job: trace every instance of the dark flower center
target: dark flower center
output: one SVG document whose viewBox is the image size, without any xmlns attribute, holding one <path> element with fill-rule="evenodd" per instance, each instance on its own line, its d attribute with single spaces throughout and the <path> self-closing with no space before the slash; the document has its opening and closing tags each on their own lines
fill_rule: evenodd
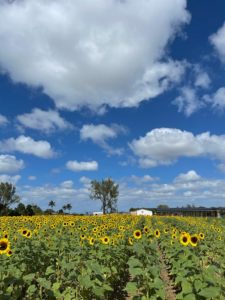
<svg viewBox="0 0 225 300">
<path fill-rule="evenodd" d="M 0 250 L 6 250 L 7 248 L 7 243 L 5 242 L 1 242 L 0 245 Z"/>
</svg>

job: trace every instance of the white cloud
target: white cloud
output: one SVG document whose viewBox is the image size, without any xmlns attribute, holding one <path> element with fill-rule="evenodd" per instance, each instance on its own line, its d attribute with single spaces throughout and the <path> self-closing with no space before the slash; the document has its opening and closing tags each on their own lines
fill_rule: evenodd
<svg viewBox="0 0 225 300">
<path fill-rule="evenodd" d="M 196 171 L 192 170 L 191 170 L 186 173 L 182 173 L 177 176 L 174 180 L 174 182 L 189 182 L 196 181 L 201 179 L 201 176 L 196 173 Z"/>
<path fill-rule="evenodd" d="M 36 141 L 32 139 L 33 138 L 26 136 L 22 135 L 17 138 L 10 138 L 6 140 L 0 141 L 0 152 L 12 152 L 17 151 L 26 154 L 30 154 L 43 158 L 50 158 L 55 156 L 55 154 L 51 147 L 51 146 L 47 141 L 39 140 L 41 141 Z"/>
<path fill-rule="evenodd" d="M 158 178 L 154 177 L 153 177 L 149 175 L 140 176 L 132 175 L 130 178 L 130 180 L 136 184 L 141 184 L 148 183 L 158 180 Z"/>
<path fill-rule="evenodd" d="M 58 108 L 77 109 L 84 105 L 96 110 L 103 104 L 107 104 L 112 107 L 124 107 L 137 106 L 142 100 L 152 98 L 166 90 L 174 83 L 179 81 L 184 70 L 184 64 L 165 58 L 166 49 L 168 45 L 180 31 L 182 26 L 189 22 L 190 16 L 186 9 L 186 0 L 160 0 L 156 1 L 136 0 L 123 1 L 115 0 L 99 0 L 95 1 L 89 0 L 66 1 L 24 0 L 22 1 L 14 1 L 10 4 L 5 1 L 0 1 L 0 38 L 2 47 L 0 49 L 0 63 L 3 69 L 10 74 L 12 79 L 16 82 L 21 82 L 34 86 L 42 86 L 44 92 L 52 98 Z"/>
<path fill-rule="evenodd" d="M 207 103 L 211 104 L 213 109 L 220 111 L 224 111 L 225 107 L 225 87 L 222 87 L 218 89 L 214 94 L 210 95 L 207 94 L 203 96 L 203 98 Z"/>
<path fill-rule="evenodd" d="M 28 180 L 33 181 L 37 179 L 37 177 L 32 175 L 30 176 L 28 176 Z"/>
<path fill-rule="evenodd" d="M 22 160 L 17 160 L 15 156 L 9 155 L 0 155 L 0 173 L 15 173 L 19 171 L 25 167 L 24 161 Z"/>
<path fill-rule="evenodd" d="M 225 173 L 225 163 L 221 163 L 217 165 L 217 167 L 221 172 Z"/>
<path fill-rule="evenodd" d="M 207 157 L 219 160 L 223 162 L 225 161 L 225 135 L 212 135 L 208 132 L 203 133 L 195 136 L 190 132 L 177 129 L 169 128 L 157 128 L 147 133 L 144 137 L 134 140 L 130 143 L 130 147 L 136 156 L 137 155 L 139 158 L 139 162 L 140 166 L 148 168 L 153 167 L 160 165 L 166 165 L 174 163 L 179 157 Z"/>
<path fill-rule="evenodd" d="M 198 87 L 206 89 L 209 88 L 211 81 L 210 77 L 209 76 L 206 72 L 201 71 L 197 74 L 194 84 L 197 88 Z"/>
<path fill-rule="evenodd" d="M 222 27 L 214 34 L 209 37 L 210 41 L 215 48 L 218 53 L 219 57 L 220 57 L 221 61 L 225 63 L 225 22 Z"/>
<path fill-rule="evenodd" d="M 9 122 L 7 118 L 1 114 L 0 115 L 0 126 L 4 126 L 8 124 Z"/>
<path fill-rule="evenodd" d="M 0 176 L 0 182 L 8 182 L 14 184 L 15 184 L 20 180 L 21 176 L 19 175 L 11 176 L 3 174 L 1 175 Z"/>
<path fill-rule="evenodd" d="M 86 124 L 85 126 L 84 124 L 80 131 L 80 136 L 81 140 L 85 141 L 90 139 L 92 142 L 98 145 L 108 152 L 108 154 L 115 154 L 119 155 L 122 154 L 123 150 L 124 149 L 112 147 L 107 143 L 107 140 L 111 139 L 115 139 L 120 134 L 124 134 L 127 132 L 126 128 L 120 125 L 116 124 L 112 124 L 111 126 L 107 126 L 103 124 L 96 125 L 92 124 Z"/>
<path fill-rule="evenodd" d="M 98 170 L 98 164 L 96 161 L 80 162 L 79 162 L 75 160 L 73 161 L 68 161 L 66 164 L 67 169 L 71 170 L 72 171 L 94 171 Z"/>
<path fill-rule="evenodd" d="M 85 176 L 83 176 L 79 179 L 80 183 L 82 183 L 84 185 L 89 185 L 91 181 L 91 179 Z"/>
<path fill-rule="evenodd" d="M 71 180 L 66 180 L 68 181 L 64 181 L 59 185 L 64 188 L 68 188 L 68 189 L 73 187 L 73 181 Z"/>
<path fill-rule="evenodd" d="M 72 125 L 61 117 L 57 111 L 51 110 L 46 111 L 36 108 L 34 109 L 33 109 L 31 113 L 27 113 L 22 115 L 17 116 L 17 119 L 20 124 L 24 127 L 32 129 L 39 130 L 44 132 L 49 133 L 58 129 L 61 130 L 69 129 L 73 127 Z"/>
<path fill-rule="evenodd" d="M 186 86 L 180 89 L 180 94 L 172 103 L 178 106 L 178 111 L 181 112 L 182 112 L 188 117 L 200 109 L 204 106 L 204 103 L 199 100 L 197 95 L 195 89 L 189 86 Z"/>
</svg>

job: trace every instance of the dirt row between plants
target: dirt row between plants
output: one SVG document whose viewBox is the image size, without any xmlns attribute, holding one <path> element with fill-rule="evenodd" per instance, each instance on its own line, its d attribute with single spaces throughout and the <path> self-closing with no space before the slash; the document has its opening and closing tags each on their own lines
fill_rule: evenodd
<svg viewBox="0 0 225 300">
<path fill-rule="evenodd" d="M 175 289 L 173 280 L 170 277 L 168 272 L 169 268 L 165 260 L 165 256 L 163 252 L 158 245 L 158 249 L 160 256 L 160 260 L 161 278 L 164 282 L 165 284 L 166 300 L 176 300 L 176 289 Z"/>
</svg>

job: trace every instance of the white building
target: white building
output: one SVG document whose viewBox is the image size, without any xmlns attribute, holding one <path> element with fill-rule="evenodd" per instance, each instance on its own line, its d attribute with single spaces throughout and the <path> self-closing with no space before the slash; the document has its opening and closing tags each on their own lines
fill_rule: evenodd
<svg viewBox="0 0 225 300">
<path fill-rule="evenodd" d="M 97 212 L 93 212 L 93 215 L 103 215 L 103 212 L 101 211 Z"/>
<path fill-rule="evenodd" d="M 143 209 L 139 209 L 135 211 L 132 211 L 131 214 L 134 215 L 145 215 L 152 216 L 153 214 L 153 212 L 149 210 Z"/>
</svg>

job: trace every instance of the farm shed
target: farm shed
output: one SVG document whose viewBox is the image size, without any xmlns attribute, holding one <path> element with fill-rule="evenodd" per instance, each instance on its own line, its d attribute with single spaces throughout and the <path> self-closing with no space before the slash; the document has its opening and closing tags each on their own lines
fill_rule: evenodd
<svg viewBox="0 0 225 300">
<path fill-rule="evenodd" d="M 132 211 L 131 214 L 134 215 L 147 215 L 152 216 L 153 214 L 153 212 L 149 210 L 143 209 L 139 209 L 135 211 Z"/>
</svg>

